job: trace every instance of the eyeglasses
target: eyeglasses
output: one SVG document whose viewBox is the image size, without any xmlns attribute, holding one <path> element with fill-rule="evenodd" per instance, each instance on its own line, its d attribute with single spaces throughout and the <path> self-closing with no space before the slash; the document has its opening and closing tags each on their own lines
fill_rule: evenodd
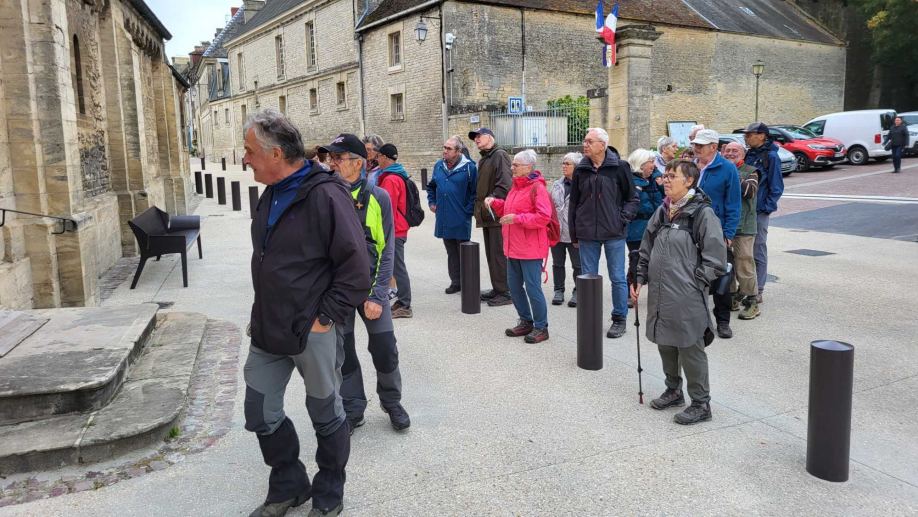
<svg viewBox="0 0 918 517">
<path fill-rule="evenodd" d="M 513 168 L 525 167 L 530 166 L 530 165 L 514 163 L 511 163 L 510 167 Z"/>
<path fill-rule="evenodd" d="M 674 174 L 668 173 L 670 174 L 663 174 L 662 177 L 663 181 L 673 181 L 677 178 L 684 178 L 684 176 L 678 176 Z"/>
<path fill-rule="evenodd" d="M 589 139 L 587 139 L 583 141 L 584 144 L 588 146 L 592 146 L 593 144 L 602 143 L 602 141 L 596 141 Z"/>
<path fill-rule="evenodd" d="M 456 148 L 447 146 L 443 146 L 443 150 L 447 151 L 451 151 L 456 150 Z"/>
<path fill-rule="evenodd" d="M 329 158 L 334 162 L 338 162 L 338 163 L 354 159 L 354 158 L 351 157 L 346 155 L 333 155 Z"/>
</svg>

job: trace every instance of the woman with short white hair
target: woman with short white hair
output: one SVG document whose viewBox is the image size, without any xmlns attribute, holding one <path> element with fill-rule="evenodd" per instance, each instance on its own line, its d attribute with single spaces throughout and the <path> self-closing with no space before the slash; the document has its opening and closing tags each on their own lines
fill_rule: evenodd
<svg viewBox="0 0 918 517">
<path fill-rule="evenodd" d="M 547 305 L 541 286 L 543 260 L 547 259 L 549 247 L 548 225 L 552 218 L 553 209 L 551 198 L 545 187 L 545 181 L 540 172 L 535 170 L 537 155 L 532 149 L 526 149 L 515 156 L 511 165 L 512 187 L 505 200 L 488 197 L 484 200 L 486 206 L 499 218 L 502 225 L 503 250 L 508 260 L 507 275 L 512 300 L 520 320 L 515 327 L 506 330 L 506 335 L 512 337 L 525 337 L 526 343 L 538 343 L 548 339 Z"/>
<path fill-rule="evenodd" d="M 667 136 L 661 136 L 657 142 L 657 151 L 654 153 L 655 157 L 655 168 L 661 175 L 665 172 L 666 164 L 670 161 L 676 158 L 678 151 L 678 143 L 674 138 Z M 662 179 L 658 184 L 662 187 Z"/>
<path fill-rule="evenodd" d="M 640 200 L 638 212 L 632 221 L 628 223 L 626 239 L 629 262 L 627 278 L 629 289 L 634 283 L 634 273 L 637 266 L 638 254 L 643 236 L 649 220 L 658 207 L 662 204 L 664 196 L 664 190 L 655 180 L 663 176 L 655 169 L 654 153 L 645 149 L 637 149 L 631 153 L 628 159 L 632 172 L 636 189 Z M 629 300 L 629 307 L 633 307 L 633 302 Z"/>
<path fill-rule="evenodd" d="M 580 153 L 572 152 L 565 155 L 562 161 L 562 178 L 555 181 L 550 192 L 558 217 L 561 229 L 559 242 L 551 248 L 553 266 L 554 297 L 552 301 L 552 305 L 560 305 L 564 302 L 565 282 L 565 264 L 567 256 L 570 256 L 573 273 L 574 288 L 567 306 L 572 307 L 577 307 L 576 277 L 581 275 L 581 266 L 579 250 L 571 242 L 569 224 L 569 206 L 573 172 L 584 156 Z"/>
</svg>

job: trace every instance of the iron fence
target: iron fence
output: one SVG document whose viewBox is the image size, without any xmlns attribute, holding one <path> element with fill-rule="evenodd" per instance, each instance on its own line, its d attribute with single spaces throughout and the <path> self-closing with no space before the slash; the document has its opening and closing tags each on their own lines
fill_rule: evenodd
<svg viewBox="0 0 918 517">
<path fill-rule="evenodd" d="M 515 114 L 504 112 L 492 112 L 490 116 L 491 124 L 497 143 L 503 146 L 524 147 L 569 146 L 581 144 L 589 126 L 589 100 L 581 99 L 564 106 L 552 107 Z"/>
</svg>

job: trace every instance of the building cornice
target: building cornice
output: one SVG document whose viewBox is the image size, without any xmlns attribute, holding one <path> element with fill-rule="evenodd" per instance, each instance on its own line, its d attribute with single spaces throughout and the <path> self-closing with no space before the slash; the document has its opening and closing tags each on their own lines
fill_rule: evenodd
<svg viewBox="0 0 918 517">
<path fill-rule="evenodd" d="M 224 43 L 223 46 L 228 52 L 237 46 L 246 44 L 255 39 L 257 39 L 274 30 L 294 22 L 302 18 L 309 12 L 320 8 L 340 0 L 320 0 L 312 2 L 307 2 L 302 5 L 284 13 L 258 27 L 250 32 L 246 32 Z"/>
</svg>

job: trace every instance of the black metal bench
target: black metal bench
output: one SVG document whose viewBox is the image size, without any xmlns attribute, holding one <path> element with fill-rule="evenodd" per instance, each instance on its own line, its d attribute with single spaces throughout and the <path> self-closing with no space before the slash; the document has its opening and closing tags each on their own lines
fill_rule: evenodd
<svg viewBox="0 0 918 517">
<path fill-rule="evenodd" d="M 187 262 L 187 251 L 197 242 L 199 258 L 203 259 L 200 234 L 200 216 L 172 216 L 154 206 L 145 211 L 128 222 L 137 240 L 140 250 L 140 260 L 130 289 L 134 289 L 142 272 L 147 258 L 156 257 L 158 261 L 163 255 L 179 253 L 181 256 L 184 287 L 188 287 Z"/>
</svg>

